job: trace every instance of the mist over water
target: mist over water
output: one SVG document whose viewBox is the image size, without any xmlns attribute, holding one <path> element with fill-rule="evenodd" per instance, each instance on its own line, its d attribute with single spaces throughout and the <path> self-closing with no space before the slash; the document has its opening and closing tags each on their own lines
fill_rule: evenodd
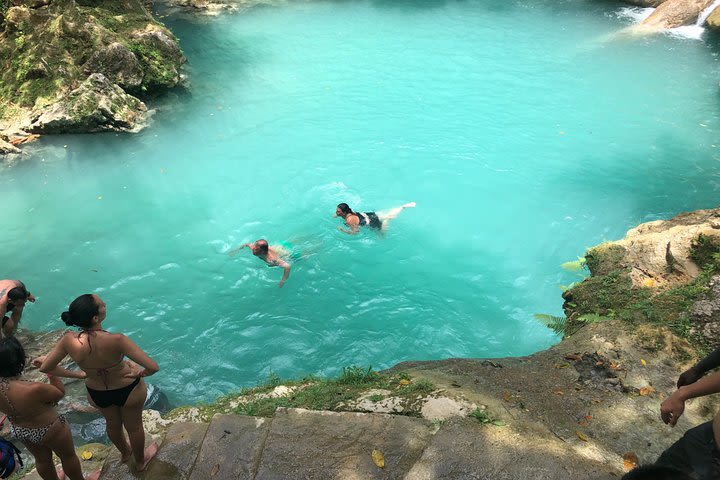
<svg viewBox="0 0 720 480">
<path fill-rule="evenodd" d="M 385 368 L 403 360 L 526 355 L 554 344 L 559 338 L 532 318 L 534 313 L 562 314 L 561 287 L 581 278 L 559 267 L 601 241 L 616 239 L 638 223 L 719 204 L 717 39 L 695 40 L 663 35 L 637 38 L 614 35 L 632 21 L 614 5 L 564 1 L 449 1 L 399 2 L 314 2 L 263 8 L 207 20 L 172 14 L 163 19 L 178 37 L 187 57 L 188 92 L 174 92 L 149 105 L 157 109 L 151 126 L 139 134 L 110 134 L 46 137 L 26 150 L 32 157 L 0 173 L 5 216 L 1 242 L 6 278 L 22 278 L 39 300 L 25 310 L 24 326 L 35 329 L 61 328 L 59 315 L 79 293 L 99 293 L 109 306 L 105 328 L 129 334 L 164 368 L 153 379 L 177 404 L 206 400 L 264 379 L 271 373 L 290 378 L 312 373 L 333 375 L 350 364 Z M 339 232 L 333 214 L 339 201 L 363 212 L 387 209 L 415 200 L 418 208 L 403 211 L 384 236 L 370 230 L 353 237 Z M 227 251 L 263 236 L 272 244 L 288 240 L 301 255 L 283 289 L 276 287 L 283 270 L 267 267 L 245 250 L 233 258 Z"/>
</svg>

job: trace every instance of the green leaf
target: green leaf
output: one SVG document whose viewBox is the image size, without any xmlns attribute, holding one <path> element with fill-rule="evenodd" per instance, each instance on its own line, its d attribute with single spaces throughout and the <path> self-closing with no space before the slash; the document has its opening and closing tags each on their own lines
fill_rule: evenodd
<svg viewBox="0 0 720 480">
<path fill-rule="evenodd" d="M 545 314 L 541 314 L 537 313 L 539 314 L 534 314 L 534 318 L 542 323 L 546 326 L 551 329 L 558 334 L 563 334 L 565 329 L 566 321 L 566 317 L 562 316 L 556 316 Z"/>
</svg>

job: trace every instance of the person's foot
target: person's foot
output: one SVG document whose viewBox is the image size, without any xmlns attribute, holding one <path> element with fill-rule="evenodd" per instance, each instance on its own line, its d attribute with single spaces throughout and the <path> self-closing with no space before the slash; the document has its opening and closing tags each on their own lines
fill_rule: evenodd
<svg viewBox="0 0 720 480">
<path fill-rule="evenodd" d="M 144 449 L 144 459 L 143 463 L 137 466 L 137 470 L 140 472 L 144 471 L 147 467 L 149 463 L 154 457 L 157 453 L 158 449 L 158 446 L 156 442 L 154 442 Z"/>
<path fill-rule="evenodd" d="M 63 469 L 62 468 L 58 468 L 56 472 L 59 480 L 64 480 L 65 478 L 65 473 Z"/>
<path fill-rule="evenodd" d="M 98 480 L 101 472 L 101 469 L 99 469 L 85 476 L 85 480 Z"/>
</svg>

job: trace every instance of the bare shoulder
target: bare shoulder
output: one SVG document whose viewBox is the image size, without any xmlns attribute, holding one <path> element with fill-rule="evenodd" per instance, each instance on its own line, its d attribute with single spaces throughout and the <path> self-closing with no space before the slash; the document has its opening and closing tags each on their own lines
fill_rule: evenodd
<svg viewBox="0 0 720 480">
<path fill-rule="evenodd" d="M 355 225 L 359 224 L 359 219 L 358 215 L 348 215 L 345 220 L 348 225 Z"/>
</svg>

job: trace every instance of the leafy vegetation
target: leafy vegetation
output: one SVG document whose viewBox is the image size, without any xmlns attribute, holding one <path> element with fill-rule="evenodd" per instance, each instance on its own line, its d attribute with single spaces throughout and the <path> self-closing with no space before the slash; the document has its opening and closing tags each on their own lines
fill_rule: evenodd
<svg viewBox="0 0 720 480">
<path fill-rule="evenodd" d="M 479 423 L 484 424 L 491 424 L 497 426 L 505 426 L 506 424 L 501 420 L 493 418 L 490 414 L 487 409 L 482 409 L 478 407 L 472 412 L 468 416 L 476 419 Z"/>
<path fill-rule="evenodd" d="M 391 396 L 411 402 L 435 390 L 435 385 L 424 379 L 412 380 L 406 373 L 384 374 L 363 367 L 353 366 L 344 368 L 341 374 L 336 379 L 327 379 L 311 376 L 298 380 L 281 381 L 277 375 L 271 374 L 265 382 L 257 387 L 244 389 L 238 393 L 222 397 L 212 403 L 198 406 L 198 413 L 202 419 L 208 420 L 216 413 L 231 413 L 255 416 L 272 417 L 278 407 L 339 411 L 346 410 L 349 403 L 358 399 L 368 390 L 379 389 L 391 391 Z M 188 411 L 189 407 L 183 407 L 170 413 L 170 417 L 177 417 Z M 376 402 L 386 398 L 382 395 L 374 394 L 369 397 L 370 401 Z M 287 388 L 283 395 L 275 393 L 275 389 L 281 385 Z"/>
<path fill-rule="evenodd" d="M 602 245 L 589 250 L 586 256 L 586 264 L 593 275 L 577 284 L 563 295 L 566 301 L 564 307 L 567 317 L 564 323 L 557 317 L 546 316 L 538 319 L 557 332 L 563 326 L 566 333 L 572 333 L 583 324 L 592 323 L 610 318 L 617 319 L 636 325 L 646 322 L 667 326 L 677 335 L 689 339 L 697 348 L 706 349 L 699 338 L 691 338 L 691 307 L 698 298 L 707 291 L 710 278 L 714 275 L 720 273 L 720 238 L 700 235 L 691 245 L 690 258 L 702 269 L 697 278 L 687 284 L 665 289 L 634 286 L 630 277 L 630 268 L 623 263 L 624 248 L 614 245 Z"/>
</svg>

